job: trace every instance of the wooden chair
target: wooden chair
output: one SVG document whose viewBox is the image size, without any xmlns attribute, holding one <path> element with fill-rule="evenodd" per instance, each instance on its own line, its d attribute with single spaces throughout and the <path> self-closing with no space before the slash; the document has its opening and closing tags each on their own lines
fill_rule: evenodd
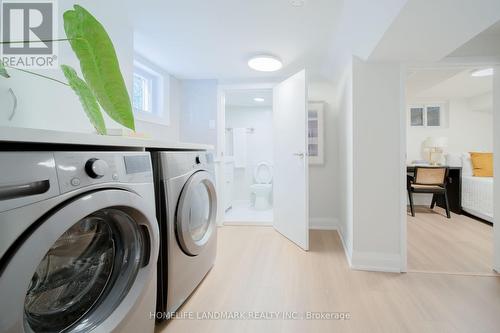
<svg viewBox="0 0 500 333">
<path fill-rule="evenodd" d="M 447 217 L 451 218 L 447 192 L 448 174 L 448 168 L 444 167 L 419 167 L 415 167 L 415 173 L 413 177 L 408 175 L 407 178 L 407 188 L 409 197 L 411 213 L 415 217 L 415 211 L 413 201 L 413 193 L 432 193 L 433 196 L 430 208 L 433 209 L 437 200 L 437 196 L 441 195 L 444 196 Z"/>
</svg>

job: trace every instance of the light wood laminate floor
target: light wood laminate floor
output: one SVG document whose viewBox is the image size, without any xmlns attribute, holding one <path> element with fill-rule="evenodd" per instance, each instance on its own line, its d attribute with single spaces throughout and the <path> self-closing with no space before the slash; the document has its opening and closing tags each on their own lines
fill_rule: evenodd
<svg viewBox="0 0 500 333">
<path fill-rule="evenodd" d="M 444 210 L 437 208 L 431 211 L 428 207 L 417 206 L 415 218 L 408 214 L 407 224 L 408 254 L 408 271 L 443 272 L 449 273 L 495 275 L 492 268 L 494 250 L 493 245 L 493 230 L 492 226 L 462 215 L 452 214 L 451 220 L 446 218 Z"/>
<path fill-rule="evenodd" d="M 349 269 L 337 231 L 310 231 L 310 252 L 302 251 L 270 227 L 256 227 L 226 226 L 218 229 L 218 255 L 215 266 L 185 305 L 180 309 L 180 313 L 192 312 L 196 316 L 206 311 L 295 311 L 300 313 L 308 311 L 349 312 L 352 319 L 343 321 L 329 320 L 218 320 L 175 319 L 156 327 L 158 332 L 164 333 L 257 332 L 463 332 L 498 332 L 500 327 L 500 277 L 490 277 L 413 273 L 402 274 L 353 271 Z"/>
</svg>

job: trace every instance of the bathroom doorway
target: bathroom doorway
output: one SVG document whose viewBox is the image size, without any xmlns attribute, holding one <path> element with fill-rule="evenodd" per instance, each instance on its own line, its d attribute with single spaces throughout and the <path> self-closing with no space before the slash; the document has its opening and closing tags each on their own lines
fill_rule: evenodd
<svg viewBox="0 0 500 333">
<path fill-rule="evenodd" d="M 224 183 L 224 194 L 223 199 L 224 225 L 272 225 L 273 221 L 273 95 L 272 89 L 238 89 L 225 91 L 224 113 L 225 123 L 224 139 L 225 145 L 225 153 L 223 161 Z"/>
</svg>

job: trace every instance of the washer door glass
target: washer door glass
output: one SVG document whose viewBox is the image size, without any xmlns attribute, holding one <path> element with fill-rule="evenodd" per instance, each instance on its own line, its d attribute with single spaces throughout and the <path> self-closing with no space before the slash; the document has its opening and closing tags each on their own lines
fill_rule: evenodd
<svg viewBox="0 0 500 333">
<path fill-rule="evenodd" d="M 38 266 L 33 276 L 25 298 L 24 308 L 26 324 L 35 332 L 59 332 L 74 328 L 85 331 L 92 329 L 110 315 L 106 311 L 92 312 L 104 299 L 112 300 L 116 307 L 130 289 L 140 267 L 144 240 L 138 223 L 125 211 L 113 208 L 108 208 L 96 212 L 80 220 L 62 235 L 52 246 Z M 113 311 L 114 307 L 108 307 L 109 312 Z"/>
<path fill-rule="evenodd" d="M 210 238 L 215 227 L 216 211 L 216 200 L 215 187 L 209 173 L 205 171 L 200 171 L 191 176 L 185 185 L 181 194 L 177 213 L 176 230 L 180 245 L 185 253 L 193 256 L 199 254 Z"/>
</svg>

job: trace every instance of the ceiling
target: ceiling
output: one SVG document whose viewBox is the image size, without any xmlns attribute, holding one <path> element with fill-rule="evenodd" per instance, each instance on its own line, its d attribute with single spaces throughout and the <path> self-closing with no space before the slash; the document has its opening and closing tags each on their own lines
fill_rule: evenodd
<svg viewBox="0 0 500 333">
<path fill-rule="evenodd" d="M 500 20 L 500 0 L 454 0 L 438 1 L 408 0 L 376 46 L 369 58 L 370 61 L 388 62 L 393 61 L 411 63 L 433 63 L 441 60 L 459 47 L 496 23 Z"/>
<path fill-rule="evenodd" d="M 263 90 L 235 90 L 226 92 L 226 106 L 246 107 L 250 108 L 261 107 L 271 107 L 273 100 L 273 93 L 271 89 L 267 89 Z M 264 98 L 264 102 L 258 102 L 253 99 L 256 98 Z"/>
<path fill-rule="evenodd" d="M 485 94 L 492 91 L 492 77 L 472 77 L 471 72 L 478 68 L 471 67 L 467 68 L 448 68 L 421 70 L 417 70 L 411 73 L 407 79 L 406 87 L 407 89 L 407 95 L 409 99 L 439 99 L 443 100 L 469 98 Z"/>
<path fill-rule="evenodd" d="M 329 44 L 333 37 L 337 19 L 340 15 L 342 0 L 304 0 L 302 6 L 295 7 L 292 0 L 203 0 L 146 0 L 134 8 L 134 48 L 139 53 L 177 77 L 183 79 L 217 79 L 221 80 L 264 79 L 277 79 L 286 77 L 306 67 L 312 76 L 319 76 L 328 55 Z M 272 54 L 282 59 L 284 66 L 279 72 L 270 73 L 257 72 L 248 68 L 247 62 L 250 57 L 261 53 Z"/>
<path fill-rule="evenodd" d="M 457 59 L 462 62 L 467 61 L 474 61 L 496 63 L 500 63 L 500 20 L 498 22 L 492 25 L 487 29 L 477 35 L 466 43 L 461 46 L 451 53 L 445 60 L 449 62 L 451 60 Z"/>
</svg>

